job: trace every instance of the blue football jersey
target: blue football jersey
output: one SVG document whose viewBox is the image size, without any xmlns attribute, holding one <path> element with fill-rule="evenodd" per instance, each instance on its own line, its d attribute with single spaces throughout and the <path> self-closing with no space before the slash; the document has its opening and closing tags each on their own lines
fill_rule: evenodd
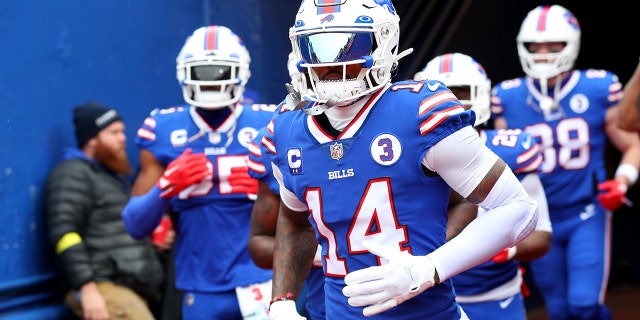
<svg viewBox="0 0 640 320">
<path fill-rule="evenodd" d="M 520 180 L 528 174 L 532 172 L 540 172 L 542 161 L 542 156 L 536 143 L 530 134 L 519 129 L 503 129 L 499 130 L 481 130 L 480 135 L 487 146 L 503 160 Z M 500 286 L 508 282 L 514 278 L 518 271 L 518 262 L 514 260 L 510 260 L 503 263 L 494 263 L 491 260 L 480 265 L 470 269 L 457 275 L 452 278 L 456 290 L 456 294 L 464 296 L 475 295 L 487 292 Z"/>
<path fill-rule="evenodd" d="M 368 252 L 362 245 L 363 240 L 369 240 L 417 255 L 426 255 L 444 244 L 447 221 L 447 207 L 450 188 L 440 176 L 425 172 L 421 161 L 431 147 L 454 132 L 475 122 L 474 112 L 464 110 L 461 104 L 447 88 L 436 82 L 403 81 L 389 85 L 371 96 L 365 105 L 341 133 L 335 136 L 327 132 L 320 123 L 321 116 L 311 116 L 299 111 L 285 111 L 275 116 L 262 142 L 271 154 L 272 161 L 283 174 L 283 185 L 308 206 L 312 215 L 308 217 L 316 232 L 316 237 L 322 248 L 326 298 L 327 319 L 364 319 L 361 308 L 350 307 L 342 291 L 346 273 L 381 264 L 378 257 Z M 459 319 L 460 315 L 450 279 L 383 313 L 383 317 L 397 319 Z"/>
<path fill-rule="evenodd" d="M 505 119 L 509 128 L 520 128 L 530 133 L 537 141 L 543 155 L 543 162 L 540 177 L 544 186 L 551 215 L 558 209 L 584 205 L 594 201 L 597 193 L 596 187 L 598 183 L 606 180 L 606 169 L 604 163 L 604 152 L 607 138 L 603 129 L 605 124 L 605 114 L 608 108 L 618 103 L 621 96 L 621 85 L 616 75 L 604 70 L 573 70 L 564 81 L 555 98 L 558 105 L 550 114 L 544 115 L 539 106 L 544 97 L 531 78 L 523 77 L 501 82 L 493 88 L 491 109 L 494 115 Z"/>
<path fill-rule="evenodd" d="M 192 106 L 180 106 L 152 111 L 139 130 L 135 142 L 139 148 L 150 151 L 160 163 L 166 166 L 187 148 L 191 148 L 193 153 L 204 153 L 213 165 L 213 177 L 182 191 L 178 196 L 171 199 L 171 205 L 178 218 L 176 226 L 176 287 L 182 290 L 212 292 L 228 291 L 240 286 L 271 280 L 272 271 L 259 268 L 253 262 L 248 252 L 249 221 L 253 203 L 247 194 L 235 191 L 228 179 L 234 167 L 247 167 L 248 148 L 260 128 L 267 124 L 273 113 L 273 105 L 242 105 L 238 104 L 232 114 L 216 128 L 212 128 Z"/>
</svg>

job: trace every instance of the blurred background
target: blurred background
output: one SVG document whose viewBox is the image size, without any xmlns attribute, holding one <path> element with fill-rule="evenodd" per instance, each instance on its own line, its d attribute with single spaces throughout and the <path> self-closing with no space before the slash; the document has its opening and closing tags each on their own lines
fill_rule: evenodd
<svg viewBox="0 0 640 320">
<path fill-rule="evenodd" d="M 260 103 L 279 103 L 286 93 L 284 85 L 289 80 L 285 62 L 291 48 L 287 31 L 293 22 L 300 0 L 281 0 L 277 3 L 253 0 L 215 1 L 211 0 L 155 1 L 130 0 L 126 1 L 31 0 L 29 1 L 0 1 L 0 222 L 0 319 L 58 319 L 63 314 L 60 291 L 54 270 L 52 250 L 47 244 L 42 201 L 44 181 L 66 147 L 75 145 L 70 109 L 90 99 L 114 107 L 121 112 L 126 123 L 131 161 L 137 166 L 137 150 L 132 142 L 137 129 L 150 110 L 183 103 L 182 94 L 175 77 L 175 59 L 187 35 L 200 26 L 211 24 L 223 25 L 232 29 L 243 39 L 252 56 L 251 77 L 248 86 Z M 484 67 L 494 83 L 524 74 L 518 61 L 515 38 L 522 20 L 527 12 L 544 1 L 473 0 L 395 0 L 395 6 L 401 18 L 400 50 L 413 47 L 415 52 L 401 61 L 396 80 L 410 78 L 433 57 L 446 52 L 459 51 L 475 57 Z M 637 64 L 640 53 L 637 18 L 622 0 L 612 0 L 604 4 L 588 5 L 580 1 L 556 1 L 576 14 L 582 28 L 582 45 L 576 67 L 607 69 L 617 74 L 625 84 Z M 610 287 L 638 283 L 640 278 L 640 224 L 638 210 L 624 207 L 615 213 Z M 640 197 L 637 188 L 631 188 L 629 198 L 640 206 Z M 616 162 L 619 156 L 613 148 L 606 156 Z M 533 307 L 540 304 L 534 293 L 528 304 Z"/>
</svg>

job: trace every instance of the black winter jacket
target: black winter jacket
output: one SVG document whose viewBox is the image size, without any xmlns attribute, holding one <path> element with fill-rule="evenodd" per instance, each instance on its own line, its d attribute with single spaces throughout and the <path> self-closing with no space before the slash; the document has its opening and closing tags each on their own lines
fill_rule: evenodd
<svg viewBox="0 0 640 320">
<path fill-rule="evenodd" d="M 59 163 L 51 172 L 46 183 L 46 213 L 50 242 L 56 250 L 57 263 L 64 280 L 75 290 L 90 281 L 112 281 L 130 287 L 148 299 L 154 299 L 164 278 L 162 265 L 149 239 L 138 241 L 131 238 L 125 229 L 121 214 L 129 198 L 130 183 L 126 180 L 111 174 L 95 162 L 86 158 L 79 150 L 75 149 L 67 159 Z"/>
</svg>

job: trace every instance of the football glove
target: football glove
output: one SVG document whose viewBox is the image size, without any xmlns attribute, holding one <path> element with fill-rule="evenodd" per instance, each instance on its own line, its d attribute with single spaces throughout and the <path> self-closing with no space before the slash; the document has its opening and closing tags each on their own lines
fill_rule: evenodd
<svg viewBox="0 0 640 320">
<path fill-rule="evenodd" d="M 177 158 L 172 161 L 167 167 L 162 177 L 158 180 L 157 185 L 162 191 L 161 197 L 166 199 L 178 195 L 180 192 L 194 184 L 198 183 L 208 176 L 212 176 L 212 165 L 204 154 L 200 153 L 196 154 L 191 154 L 191 149 L 188 148 Z"/>
<path fill-rule="evenodd" d="M 245 193 L 251 199 L 256 199 L 258 191 L 258 180 L 251 177 L 248 173 L 248 167 L 232 167 L 231 172 L 228 178 L 229 183 L 232 189 L 232 193 Z"/>
<path fill-rule="evenodd" d="M 306 318 L 302 316 L 297 312 L 296 305 L 295 301 L 291 300 L 285 300 L 281 301 L 275 301 L 271 303 L 269 310 L 269 320 L 306 320 Z"/>
<path fill-rule="evenodd" d="M 612 211 L 616 210 L 621 207 L 624 202 L 625 204 L 625 196 L 627 189 L 626 184 L 620 180 L 612 179 L 598 184 L 598 189 L 603 192 L 598 194 L 598 199 L 603 207 L 608 210 Z"/>
<path fill-rule="evenodd" d="M 374 266 L 348 273 L 344 279 L 346 285 L 342 291 L 345 296 L 349 297 L 348 302 L 351 306 L 358 307 L 366 306 L 363 311 L 364 316 L 370 316 L 380 313 L 396 306 L 418 295 L 427 289 L 435 285 L 435 267 L 429 256 L 414 256 L 405 252 L 401 252 L 364 240 L 363 245 L 370 252 L 378 256 L 383 260 L 387 259 L 388 263 L 380 266 Z"/>
</svg>

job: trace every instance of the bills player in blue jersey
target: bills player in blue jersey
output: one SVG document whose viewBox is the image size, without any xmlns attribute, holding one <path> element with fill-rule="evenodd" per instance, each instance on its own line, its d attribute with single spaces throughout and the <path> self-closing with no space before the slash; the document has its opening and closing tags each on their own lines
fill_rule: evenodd
<svg viewBox="0 0 640 320">
<path fill-rule="evenodd" d="M 257 181 L 247 174 L 248 148 L 260 128 L 266 125 L 273 114 L 274 105 L 246 105 L 242 103 L 244 87 L 250 76 L 250 55 L 240 38 L 227 27 L 213 25 L 196 29 L 187 39 L 177 58 L 177 78 L 182 88 L 186 105 L 153 110 L 138 130 L 136 143 L 140 150 L 140 172 L 134 184 L 133 196 L 122 214 L 128 231 L 134 238 L 142 238 L 152 233 L 168 206 L 172 211 L 176 233 L 176 287 L 184 292 L 182 315 L 184 319 L 265 319 L 271 292 L 271 271 L 260 268 L 254 264 L 247 249 L 250 216 L 257 189 Z"/>
<path fill-rule="evenodd" d="M 249 243 L 248 247 L 252 257 L 258 266 L 269 269 L 273 267 L 273 256 L 278 210 L 280 206 L 279 185 L 272 172 L 271 161 L 267 158 L 269 154 L 260 143 L 267 130 L 264 126 L 258 133 L 253 143 L 249 148 L 249 175 L 259 181 L 258 195 L 252 211 Z M 311 320 L 318 320 L 325 319 L 324 292 L 324 275 L 320 258 L 320 247 L 318 247 L 313 264 L 305 280 L 307 293 L 305 302 L 297 299 L 298 309 L 305 308 Z M 299 82 L 305 77 L 300 75 L 295 64 L 295 56 L 291 52 L 289 56 L 288 67 L 292 85 L 299 89 Z"/>
<path fill-rule="evenodd" d="M 551 248 L 551 229 L 545 193 L 537 173 L 542 163 L 542 156 L 537 145 L 530 134 L 517 129 L 490 130 L 484 129 L 490 117 L 490 99 L 491 83 L 483 67 L 473 57 L 460 53 L 448 53 L 436 57 L 429 61 L 422 70 L 415 74 L 414 80 L 440 80 L 460 99 L 467 109 L 474 110 L 476 117 L 474 125 L 487 146 L 505 161 L 516 175 L 529 195 L 538 202 L 538 222 L 535 229 L 527 238 L 516 245 L 505 249 L 489 261 L 453 277 L 453 283 L 456 290 L 456 299 L 471 319 L 526 320 L 526 311 L 521 288 L 523 281 L 518 261 L 528 262 L 545 254 Z M 450 217 L 448 226 L 449 230 L 463 229 L 466 225 L 457 225 L 458 221 L 466 221 L 455 217 Z M 483 214 L 484 210 L 480 207 L 477 214 Z M 448 230 L 448 234 L 456 233 Z"/>
<path fill-rule="evenodd" d="M 494 87 L 492 93 L 492 110 L 495 128 L 518 128 L 530 133 L 537 140 L 544 158 L 540 175 L 547 197 L 551 221 L 553 226 L 552 246 L 549 253 L 531 263 L 534 281 L 543 296 L 550 319 L 610 319 L 611 315 L 604 303 L 609 273 L 612 211 L 624 204 L 626 189 L 637 181 L 640 159 L 640 143 L 637 135 L 616 128 L 616 115 L 622 87 L 616 75 L 606 70 L 578 70 L 573 68 L 580 46 L 581 31 L 576 17 L 561 5 L 535 7 L 524 19 L 517 37 L 518 54 L 526 76 L 501 82 Z M 613 179 L 607 180 L 604 154 L 607 138 L 623 155 Z"/>
<path fill-rule="evenodd" d="M 327 319 L 363 319 L 370 316 L 398 319 L 468 319 L 456 301 L 450 277 L 489 259 L 503 248 L 515 245 L 532 231 L 537 221 L 536 204 L 502 160 L 486 147 L 473 127 L 474 112 L 466 111 L 450 90 L 437 81 L 391 81 L 399 59 L 411 51 L 398 52 L 399 18 L 390 0 L 311 1 L 304 0 L 289 34 L 301 73 L 306 72 L 311 86 L 300 89 L 300 94 L 312 103 L 297 99 L 293 93 L 287 98 L 287 106 L 297 110 L 282 110 L 274 116 L 262 141 L 273 164 L 274 174 L 280 184 L 281 207 L 278 218 L 273 268 L 273 301 L 270 308 L 270 319 L 300 319 L 294 301 L 311 266 L 318 242 L 322 248 L 321 258 L 325 275 L 325 302 Z M 446 243 L 447 207 L 450 188 L 475 203 L 487 208 L 488 212 L 471 222 L 456 238 Z"/>
</svg>

